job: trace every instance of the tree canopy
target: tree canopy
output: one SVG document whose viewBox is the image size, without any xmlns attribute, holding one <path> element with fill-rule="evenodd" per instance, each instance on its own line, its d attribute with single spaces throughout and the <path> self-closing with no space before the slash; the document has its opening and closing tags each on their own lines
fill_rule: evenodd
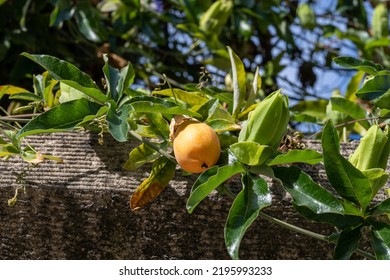
<svg viewBox="0 0 390 280">
<path fill-rule="evenodd" d="M 334 88 L 351 76 L 351 71 L 336 66 L 332 61 L 334 57 L 347 54 L 378 62 L 388 68 L 390 64 L 389 51 L 390 40 L 388 34 L 388 2 L 359 0 L 305 1 L 292 1 L 272 0 L 268 1 L 234 0 L 203 1 L 183 0 L 107 0 L 97 1 L 46 0 L 40 1 L 2 0 L 0 4 L 0 66 L 1 83 L 23 84 L 35 66 L 19 54 L 23 52 L 50 54 L 71 62 L 98 80 L 103 64 L 103 53 L 109 53 L 111 63 L 121 68 L 130 60 L 135 67 L 138 84 L 151 89 L 156 88 L 164 75 L 178 88 L 189 82 L 197 83 L 201 80 L 219 87 L 229 86 L 230 60 L 225 46 L 231 47 L 236 54 L 243 59 L 245 70 L 253 73 L 258 66 L 263 80 L 262 88 L 265 96 L 282 86 L 291 99 L 300 100 L 312 97 L 329 96 Z"/>
</svg>

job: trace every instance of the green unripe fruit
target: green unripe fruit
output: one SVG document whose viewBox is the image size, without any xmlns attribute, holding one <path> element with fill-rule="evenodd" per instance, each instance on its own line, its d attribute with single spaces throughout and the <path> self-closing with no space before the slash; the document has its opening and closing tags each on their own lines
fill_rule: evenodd
<svg viewBox="0 0 390 280">
<path fill-rule="evenodd" d="M 279 147 L 282 138 L 286 133 L 289 120 L 288 98 L 281 94 L 280 90 L 273 93 L 260 102 L 253 111 L 249 114 L 248 119 L 240 133 L 237 141 L 249 141 L 258 143 L 262 145 L 266 145 L 276 149 Z"/>
</svg>

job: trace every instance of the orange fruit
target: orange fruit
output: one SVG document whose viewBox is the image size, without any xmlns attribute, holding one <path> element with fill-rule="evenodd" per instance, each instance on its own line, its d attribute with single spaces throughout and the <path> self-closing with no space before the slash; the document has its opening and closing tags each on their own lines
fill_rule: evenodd
<svg viewBox="0 0 390 280">
<path fill-rule="evenodd" d="M 220 144 L 218 136 L 212 128 L 206 124 L 197 121 L 187 120 L 180 124 L 174 132 L 173 144 L 173 148 L 176 160 L 182 169 L 191 173 L 200 173 L 215 165 L 219 159 L 220 155 Z"/>
</svg>

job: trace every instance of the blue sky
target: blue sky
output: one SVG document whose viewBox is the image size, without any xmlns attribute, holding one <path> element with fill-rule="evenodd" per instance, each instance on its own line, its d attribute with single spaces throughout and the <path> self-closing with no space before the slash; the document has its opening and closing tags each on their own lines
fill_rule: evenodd
<svg viewBox="0 0 390 280">
<path fill-rule="evenodd" d="M 327 99 L 331 96 L 333 90 L 338 89 L 344 94 L 350 78 L 355 73 L 351 72 L 342 73 L 324 69 L 314 68 L 317 78 L 316 84 L 312 90 L 318 93 L 320 97 Z M 340 55 L 357 57 L 358 54 L 354 44 L 347 40 L 340 40 L 333 38 L 325 39 L 325 44 L 332 44 L 332 40 L 334 40 L 334 44 L 340 45 Z M 286 67 L 281 73 L 281 76 L 293 82 L 298 82 L 300 84 L 298 79 L 299 69 L 298 70 L 299 64 L 285 59 L 283 61 Z M 337 0 L 331 0 L 329 1 L 315 1 L 313 7 L 317 13 L 322 13 L 326 10 L 335 10 L 337 4 Z M 317 39 L 314 33 L 308 30 L 303 30 L 297 25 L 291 26 L 291 30 L 295 33 L 298 33 L 305 37 L 305 40 L 315 43 Z M 318 18 L 318 21 L 324 24 L 331 24 L 336 26 L 341 30 L 346 31 L 346 25 L 339 22 L 335 22 L 328 19 Z M 278 82 L 281 88 L 285 88 L 285 93 L 289 95 L 294 95 L 291 90 L 291 86 L 280 78 Z M 365 2 L 365 3 L 369 24 L 371 21 L 373 9 L 369 3 Z M 298 39 L 296 42 L 301 49 L 310 48 L 310 44 L 304 41 Z M 324 58 L 318 55 L 315 59 L 323 62 Z M 299 1 L 303 3 L 308 1 Z"/>
</svg>

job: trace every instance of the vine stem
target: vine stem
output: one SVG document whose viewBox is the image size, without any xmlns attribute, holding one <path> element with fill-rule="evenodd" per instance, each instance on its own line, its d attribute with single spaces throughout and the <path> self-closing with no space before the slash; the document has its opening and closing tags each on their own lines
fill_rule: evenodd
<svg viewBox="0 0 390 280">
<path fill-rule="evenodd" d="M 269 221 L 270 222 L 277 224 L 283 227 L 294 231 L 313 238 L 323 241 L 330 242 L 328 237 L 302 228 L 296 226 L 283 221 L 275 218 L 264 213 L 265 212 L 261 212 L 260 211 L 259 216 Z"/>
<path fill-rule="evenodd" d="M 351 124 L 364 121 L 377 120 L 385 120 L 390 118 L 388 117 L 368 117 L 370 118 L 365 118 L 348 121 L 334 126 L 337 128 L 349 125 L 350 124 Z M 309 137 L 309 139 L 313 139 L 316 136 L 322 133 L 323 132 L 322 128 L 321 130 L 313 134 Z"/>
<path fill-rule="evenodd" d="M 335 243 L 334 241 L 330 240 L 327 236 L 310 231 L 291 224 L 278 219 L 271 216 L 265 213 L 260 211 L 259 216 L 272 223 L 276 224 L 285 228 L 296 232 L 312 238 L 330 243 Z M 358 249 L 354 252 L 368 259 L 375 259 L 375 256 L 372 255 L 360 249 Z M 229 188 L 225 187 L 222 192 L 227 195 L 230 198 L 234 200 L 236 196 L 235 195 Z"/>
</svg>

